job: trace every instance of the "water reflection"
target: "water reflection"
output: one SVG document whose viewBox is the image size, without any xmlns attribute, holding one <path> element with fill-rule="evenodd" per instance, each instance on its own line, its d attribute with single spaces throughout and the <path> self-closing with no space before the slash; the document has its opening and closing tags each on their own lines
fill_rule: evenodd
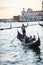
<svg viewBox="0 0 43 65">
<path fill-rule="evenodd" d="M 37 59 L 36 63 L 37 62 L 40 62 L 42 59 L 40 55 L 41 54 L 40 49 L 39 47 L 35 47 L 34 49 L 33 47 L 33 52 L 35 52 Z"/>
<path fill-rule="evenodd" d="M 36 65 L 42 61 L 42 59 L 40 55 L 41 54 L 40 49 L 41 48 L 37 47 L 32 48 L 26 47 L 24 45 L 23 49 L 25 54 L 28 54 L 29 58 L 28 56 L 28 61 L 29 59 L 30 65 L 31 65 L 31 63 L 34 65 L 35 62 L 35 65 Z"/>
</svg>

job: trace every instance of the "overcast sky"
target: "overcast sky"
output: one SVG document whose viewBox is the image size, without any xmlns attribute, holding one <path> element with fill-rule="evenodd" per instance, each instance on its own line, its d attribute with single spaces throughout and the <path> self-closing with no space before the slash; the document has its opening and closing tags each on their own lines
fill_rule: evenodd
<svg viewBox="0 0 43 65">
<path fill-rule="evenodd" d="M 10 18 L 15 15 L 20 15 L 23 8 L 25 8 L 26 11 L 28 8 L 32 8 L 34 10 L 42 10 L 42 2 L 43 0 L 0 0 L 0 18 Z"/>
</svg>

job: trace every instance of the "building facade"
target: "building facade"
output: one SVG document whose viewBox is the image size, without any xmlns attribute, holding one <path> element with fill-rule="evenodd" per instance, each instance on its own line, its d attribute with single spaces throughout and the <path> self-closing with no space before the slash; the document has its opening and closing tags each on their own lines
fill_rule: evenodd
<svg viewBox="0 0 43 65">
<path fill-rule="evenodd" d="M 31 21 L 41 21 L 43 18 L 43 11 L 34 11 L 31 9 L 29 7 L 27 11 L 25 11 L 24 7 L 21 15 L 19 18 L 19 21 L 25 21 L 23 22 L 28 21 L 26 22 Z"/>
<path fill-rule="evenodd" d="M 35 21 L 43 21 L 43 0 L 42 3 L 42 10 L 40 11 L 34 11 L 30 8 L 27 9 L 27 11 L 25 11 L 24 7 L 21 13 L 22 14 L 18 16 L 14 16 L 13 19 L 16 19 L 14 20 L 22 22 Z"/>
</svg>

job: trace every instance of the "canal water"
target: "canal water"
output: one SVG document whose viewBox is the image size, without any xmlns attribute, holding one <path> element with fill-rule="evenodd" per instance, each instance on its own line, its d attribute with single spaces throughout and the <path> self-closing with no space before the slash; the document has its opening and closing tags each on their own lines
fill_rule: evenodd
<svg viewBox="0 0 43 65">
<path fill-rule="evenodd" d="M 22 34 L 21 28 L 14 28 L 10 29 L 0 30 L 0 65 L 43 65 L 43 26 L 42 28 L 39 24 L 38 26 L 38 22 L 28 22 L 28 24 L 31 26 L 27 26 L 26 29 L 26 35 L 28 36 L 32 35 L 36 35 L 37 37 L 37 32 L 38 32 L 40 39 L 40 46 L 36 48 L 30 48 L 27 46 L 23 46 L 19 40 L 17 38 L 17 30 L 19 30 Z M 9 28 L 11 23 L 12 25 L 12 27 L 21 27 L 22 23 L 23 22 L 19 23 L 21 22 L 17 23 L 19 22 L 14 23 L 16 22 L 9 23 L 5 22 L 7 23 L 0 22 L 0 29 L 3 28 Z M 26 21 L 25 23 L 22 24 L 28 25 L 27 24 L 27 23 Z M 14 38 L 14 40 L 11 44 L 11 42 Z"/>
</svg>

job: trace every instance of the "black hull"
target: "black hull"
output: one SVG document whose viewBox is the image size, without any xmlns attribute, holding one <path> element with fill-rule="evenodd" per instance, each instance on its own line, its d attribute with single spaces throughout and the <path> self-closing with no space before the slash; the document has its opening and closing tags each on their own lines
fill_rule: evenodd
<svg viewBox="0 0 43 65">
<path fill-rule="evenodd" d="M 36 47 L 40 46 L 40 40 L 36 40 L 38 41 L 28 43 L 24 43 L 23 45 L 28 46 L 31 48 L 32 47 Z"/>
<path fill-rule="evenodd" d="M 30 42 L 27 40 L 26 39 L 24 44 L 23 41 L 23 35 L 18 32 L 17 38 L 21 41 L 23 45 L 31 47 L 36 47 L 40 46 L 40 39 L 39 36 L 37 40 L 30 41 Z M 28 38 L 29 38 L 29 37 L 28 36 Z"/>
<path fill-rule="evenodd" d="M 38 40 L 35 42 L 30 44 L 29 47 L 36 47 L 40 46 L 40 40 Z"/>
<path fill-rule="evenodd" d="M 39 25 L 43 27 L 43 24 L 39 24 Z"/>
</svg>

